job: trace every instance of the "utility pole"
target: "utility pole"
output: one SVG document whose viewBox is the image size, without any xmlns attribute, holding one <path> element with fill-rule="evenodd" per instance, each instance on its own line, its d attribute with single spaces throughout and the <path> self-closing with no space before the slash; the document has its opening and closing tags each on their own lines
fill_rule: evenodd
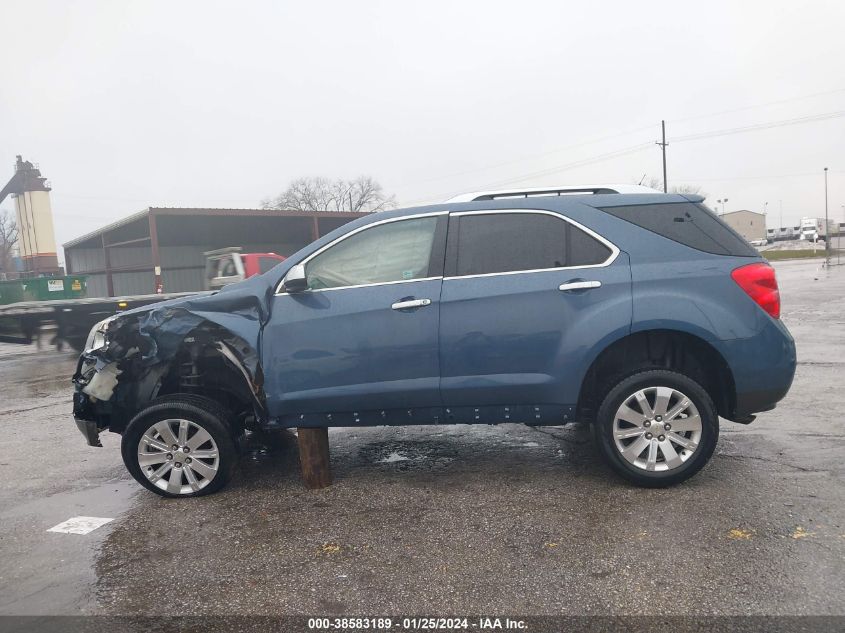
<svg viewBox="0 0 845 633">
<path fill-rule="evenodd" d="M 831 234 L 828 217 L 828 167 L 824 167 L 825 200 L 825 241 L 826 259 L 825 257 L 826 266 L 830 266 L 830 248 Z"/>
<path fill-rule="evenodd" d="M 668 192 L 667 174 L 666 153 L 666 148 L 668 144 L 666 140 L 665 120 L 661 120 L 662 136 L 662 142 L 656 142 L 657 145 L 661 146 L 662 150 L 663 174 L 663 185 L 664 193 Z"/>
</svg>

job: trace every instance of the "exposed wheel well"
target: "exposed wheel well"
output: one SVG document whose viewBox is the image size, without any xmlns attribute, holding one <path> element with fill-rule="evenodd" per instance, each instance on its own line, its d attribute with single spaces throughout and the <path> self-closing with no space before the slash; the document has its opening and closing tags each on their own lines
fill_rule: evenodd
<svg viewBox="0 0 845 633">
<path fill-rule="evenodd" d="M 579 395 L 578 408 L 579 419 L 592 421 L 603 397 L 612 386 L 622 378 L 635 371 L 652 368 L 668 369 L 680 372 L 699 382 L 707 391 L 715 403 L 719 415 L 730 418 L 735 406 L 735 388 L 732 374 L 727 364 L 717 350 L 701 338 L 684 332 L 669 330 L 653 330 L 631 334 L 614 342 L 599 354 L 585 375 Z"/>
<path fill-rule="evenodd" d="M 219 328 L 206 326 L 197 329 L 188 336 L 170 362 L 167 371 L 162 375 L 156 397 L 174 394 L 193 394 L 203 396 L 221 405 L 233 414 L 237 432 L 246 428 L 255 428 L 256 419 L 262 415 L 258 402 L 263 403 L 263 377 L 258 366 L 258 377 L 249 375 L 237 353 L 249 349 L 240 341 L 233 341 L 231 334 Z"/>
</svg>

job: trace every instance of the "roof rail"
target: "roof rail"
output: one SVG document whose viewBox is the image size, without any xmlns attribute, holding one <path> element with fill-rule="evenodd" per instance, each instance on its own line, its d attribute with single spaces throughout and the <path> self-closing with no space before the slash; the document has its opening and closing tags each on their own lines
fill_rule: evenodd
<svg viewBox="0 0 845 633">
<path fill-rule="evenodd" d="M 641 185 L 621 184 L 623 185 L 579 185 L 559 187 L 548 187 L 491 191 L 474 192 L 457 195 L 447 200 L 447 202 L 460 202 L 483 201 L 513 198 L 522 198 L 550 196 L 596 194 L 647 193 L 645 194 L 662 193 L 654 189 Z"/>
</svg>

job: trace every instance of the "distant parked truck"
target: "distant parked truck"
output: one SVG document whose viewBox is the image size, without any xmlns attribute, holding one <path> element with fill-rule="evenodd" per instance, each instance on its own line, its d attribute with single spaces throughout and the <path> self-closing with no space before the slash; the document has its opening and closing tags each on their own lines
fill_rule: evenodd
<svg viewBox="0 0 845 633">
<path fill-rule="evenodd" d="M 823 218 L 802 218 L 800 226 L 800 239 L 810 241 L 825 241 L 828 235 L 836 235 L 838 227 L 834 221 L 826 220 Z"/>
<path fill-rule="evenodd" d="M 206 262 L 206 290 L 218 290 L 222 287 L 268 271 L 287 258 L 275 253 L 243 253 L 241 247 L 229 247 L 205 252 Z"/>
<path fill-rule="evenodd" d="M 787 227 L 782 227 L 767 229 L 767 238 L 769 242 L 789 240 L 795 240 L 799 238 L 800 232 L 800 226 L 796 226 L 794 227 L 791 226 Z"/>
</svg>

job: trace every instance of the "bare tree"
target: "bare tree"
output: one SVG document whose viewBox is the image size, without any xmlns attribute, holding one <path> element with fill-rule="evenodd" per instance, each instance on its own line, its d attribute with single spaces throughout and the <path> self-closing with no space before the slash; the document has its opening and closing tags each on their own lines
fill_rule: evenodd
<svg viewBox="0 0 845 633">
<path fill-rule="evenodd" d="M 16 222 L 10 213 L 6 211 L 0 211 L 0 271 L 5 272 L 9 272 L 14 270 L 12 258 L 13 256 L 13 251 L 18 239 L 18 228 Z"/>
<path fill-rule="evenodd" d="M 369 176 L 361 176 L 355 179 L 347 181 L 342 179 L 332 180 L 321 177 L 307 177 L 294 180 L 283 193 L 275 198 L 263 201 L 262 206 L 267 209 L 273 209 L 303 211 L 345 211 L 376 212 L 396 207 L 395 197 L 386 195 L 379 183 Z"/>
<path fill-rule="evenodd" d="M 703 191 L 701 186 L 688 184 L 672 185 L 668 188 L 668 192 L 678 194 L 701 195 L 706 198 L 707 194 Z M 646 176 L 638 183 L 656 190 L 661 191 L 663 190 L 663 181 L 658 177 L 650 177 Z"/>
</svg>

